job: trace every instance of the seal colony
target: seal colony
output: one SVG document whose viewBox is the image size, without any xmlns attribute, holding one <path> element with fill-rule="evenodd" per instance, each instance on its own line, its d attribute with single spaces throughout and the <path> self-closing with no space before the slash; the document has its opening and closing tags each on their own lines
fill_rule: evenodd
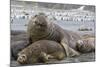
<svg viewBox="0 0 100 67">
<path fill-rule="evenodd" d="M 62 28 L 54 23 L 54 21 L 49 20 L 46 16 L 46 15 L 39 13 L 41 14 L 38 14 L 33 17 L 29 20 L 28 25 L 27 34 L 29 42 L 28 47 L 27 47 L 20 52 L 19 51 L 17 61 L 22 64 L 30 64 L 35 63 L 40 61 L 44 62 L 48 61 L 49 58 L 57 59 L 61 59 L 60 60 L 64 58 L 65 57 L 72 57 L 80 55 L 82 53 L 91 52 L 95 50 L 95 42 L 94 44 L 95 38 L 91 38 L 83 39 L 77 34 L 71 31 L 62 29 Z"/>
</svg>

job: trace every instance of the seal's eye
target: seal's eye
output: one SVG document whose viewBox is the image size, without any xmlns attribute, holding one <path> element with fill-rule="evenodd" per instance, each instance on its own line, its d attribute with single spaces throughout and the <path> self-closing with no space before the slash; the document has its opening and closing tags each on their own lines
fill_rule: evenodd
<svg viewBox="0 0 100 67">
<path fill-rule="evenodd" d="M 24 56 L 23 54 L 22 58 L 26 58 L 25 54 Z"/>
<path fill-rule="evenodd" d="M 24 55 L 19 56 L 17 60 L 19 63 L 25 63 L 27 59 L 26 55 L 22 54 Z"/>
<path fill-rule="evenodd" d="M 37 25 L 42 25 L 37 21 L 35 21 L 36 26 Z"/>
</svg>

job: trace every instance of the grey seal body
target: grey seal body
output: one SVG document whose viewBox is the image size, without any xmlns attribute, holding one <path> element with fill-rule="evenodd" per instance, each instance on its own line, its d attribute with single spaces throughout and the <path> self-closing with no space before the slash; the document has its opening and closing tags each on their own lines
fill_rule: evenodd
<svg viewBox="0 0 100 67">
<path fill-rule="evenodd" d="M 28 36 L 29 38 L 30 44 L 36 42 L 34 41 L 43 40 L 50 40 L 55 41 L 61 44 L 61 45 L 64 49 L 66 53 L 67 56 L 75 56 L 80 54 L 74 49 L 76 48 L 75 45 L 76 41 L 80 39 L 80 35 L 79 37 L 78 35 L 73 33 L 73 32 L 65 30 L 58 26 L 59 25 L 53 24 L 55 23 L 51 21 L 44 15 L 39 15 L 41 14 L 37 15 L 31 18 L 28 25 L 28 29 L 26 30 L 28 30 L 27 34 L 28 32 Z"/>
<path fill-rule="evenodd" d="M 11 34 L 11 51 L 10 49 L 11 53 L 11 60 L 16 60 L 17 58 L 17 54 L 26 47 L 28 46 L 29 42 L 27 36 L 25 32 L 16 31 L 12 31 Z"/>
<path fill-rule="evenodd" d="M 65 53 L 64 50 L 60 44 L 54 41 L 46 40 L 41 40 L 39 41 L 35 41 L 37 42 L 33 43 L 24 49 L 20 52 L 19 52 L 17 61 L 22 64 L 31 64 L 36 63 L 41 61 L 44 62 L 48 61 L 50 59 L 56 59 L 60 60 L 64 58 L 65 57 Z"/>
</svg>

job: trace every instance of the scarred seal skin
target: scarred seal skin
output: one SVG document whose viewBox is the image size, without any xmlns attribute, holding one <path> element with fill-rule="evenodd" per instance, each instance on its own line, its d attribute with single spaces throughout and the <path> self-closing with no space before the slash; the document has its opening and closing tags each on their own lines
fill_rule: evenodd
<svg viewBox="0 0 100 67">
<path fill-rule="evenodd" d="M 63 48 L 65 51 L 67 57 L 75 56 L 80 55 L 78 51 L 76 51 L 76 43 L 80 38 L 81 37 L 77 34 L 71 31 L 65 30 L 63 29 L 59 26 L 54 23 L 55 22 L 50 20 L 43 14 L 38 14 L 36 15 L 30 19 L 30 21 L 28 23 L 28 27 L 27 32 L 29 39 L 30 44 L 31 44 L 39 40 L 50 40 L 55 41 L 59 43 L 60 43 L 60 44 Z"/>
<path fill-rule="evenodd" d="M 65 53 L 63 47 L 58 43 L 54 41 L 46 40 L 42 40 L 38 41 L 35 41 L 37 42 L 33 43 L 24 49 L 20 52 L 18 53 L 18 57 L 17 61 L 21 64 L 31 64 L 39 62 L 45 62 L 49 60 L 50 59 L 55 59 L 60 60 L 64 58 L 65 57 Z"/>
</svg>

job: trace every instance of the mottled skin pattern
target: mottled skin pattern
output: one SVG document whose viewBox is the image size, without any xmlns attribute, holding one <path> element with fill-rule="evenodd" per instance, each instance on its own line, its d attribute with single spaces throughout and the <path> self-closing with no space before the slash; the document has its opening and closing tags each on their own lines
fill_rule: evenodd
<svg viewBox="0 0 100 67">
<path fill-rule="evenodd" d="M 85 38 L 77 41 L 76 46 L 77 50 L 81 52 L 82 53 L 94 52 L 95 50 L 95 38 L 93 37 L 87 37 L 89 38 Z"/>
<path fill-rule="evenodd" d="M 28 32 L 28 35 L 30 43 L 30 44 L 36 42 L 34 41 L 43 40 L 50 40 L 55 41 L 59 43 L 60 43 L 60 44 L 64 49 L 67 57 L 76 56 L 80 54 L 74 49 L 76 49 L 75 45 L 77 40 L 81 39 L 80 38 L 80 36 L 70 31 L 62 29 L 62 28 L 55 24 L 51 21 L 44 15 L 39 14 L 37 15 L 36 15 L 30 19 L 28 26 L 28 30 L 27 28 Z"/>
<path fill-rule="evenodd" d="M 46 40 L 41 40 L 39 41 L 35 41 L 37 42 L 33 43 L 24 49 L 20 52 L 19 52 L 17 61 L 22 64 L 32 64 L 38 62 L 45 62 L 49 60 L 50 59 L 55 59 L 60 60 L 64 58 L 65 57 L 65 53 L 64 50 L 60 44 L 54 41 Z"/>
</svg>

